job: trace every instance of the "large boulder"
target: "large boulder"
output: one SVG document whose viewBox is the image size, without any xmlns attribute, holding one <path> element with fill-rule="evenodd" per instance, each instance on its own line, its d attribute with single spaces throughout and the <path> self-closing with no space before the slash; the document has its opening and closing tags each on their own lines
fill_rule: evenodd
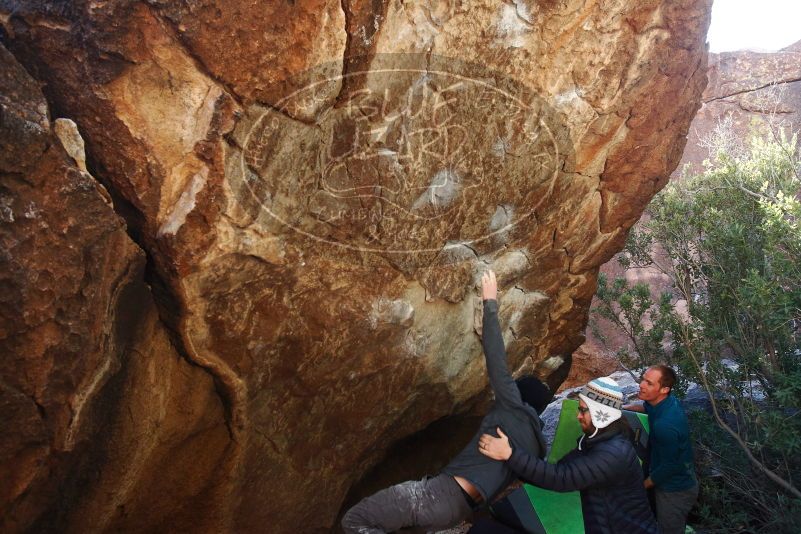
<svg viewBox="0 0 801 534">
<path fill-rule="evenodd" d="M 534 369 L 555 388 L 569 370 L 571 353 L 580 345 L 599 266 L 620 248 L 627 231 L 676 166 L 707 78 L 705 40 L 710 0 L 622 2 L 443 2 L 439 4 L 313 0 L 266 4 L 241 0 L 32 2 L 0 1 L 5 44 L 38 80 L 55 111 L 74 120 L 85 141 L 87 167 L 102 181 L 136 241 L 146 252 L 158 309 L 184 366 L 212 380 L 230 438 L 223 452 L 219 435 L 201 435 L 198 455 L 190 457 L 197 472 L 181 480 L 199 514 L 196 530 L 306 532 L 330 529 L 350 488 L 400 439 L 484 399 L 487 387 L 479 340 L 477 277 L 489 266 L 498 272 L 501 284 L 501 316 L 513 369 Z M 73 503 L 64 528 L 77 532 L 98 516 L 104 529 L 179 529 L 189 524 L 184 516 L 151 518 L 152 497 L 173 491 L 174 477 L 150 480 L 150 488 L 116 494 L 110 482 L 126 465 L 117 457 L 102 480 L 89 480 L 82 498 Z M 210 398 L 187 394 L 180 406 L 210 424 L 219 413 Z M 186 462 L 181 450 L 164 443 L 152 450 Z M 136 338 L 146 352 L 158 338 Z M 121 423 L 111 438 L 132 430 Z M 143 409 L 160 398 L 141 398 Z"/>
<path fill-rule="evenodd" d="M 204 506 L 218 482 L 217 474 L 224 466 L 229 440 L 222 403 L 216 393 L 212 376 L 181 358 L 173 348 L 144 279 L 145 258 L 142 250 L 131 240 L 105 189 L 86 171 L 82 140 L 72 120 L 51 120 L 40 87 L 0 45 L 0 287 L 0 417 L 3 429 L 0 438 L 0 528 L 3 532 L 90 531 L 125 528 L 154 530 L 160 525 L 191 528 L 208 523 L 217 512 Z M 151 487 L 169 488 L 169 492 L 150 493 Z M 149 511 L 129 517 L 129 510 Z"/>
</svg>

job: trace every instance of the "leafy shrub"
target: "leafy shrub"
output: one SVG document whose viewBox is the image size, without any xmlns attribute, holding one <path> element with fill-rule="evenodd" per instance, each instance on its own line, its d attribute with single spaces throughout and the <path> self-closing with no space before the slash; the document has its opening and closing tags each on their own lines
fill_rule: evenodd
<svg viewBox="0 0 801 534">
<path fill-rule="evenodd" d="M 673 181 L 650 203 L 643 220 L 630 234 L 621 262 L 624 266 L 657 269 L 669 279 L 670 291 L 654 297 L 649 286 L 599 277 L 597 316 L 603 317 L 625 333 L 630 343 L 618 352 L 621 362 L 636 373 L 657 362 L 668 362 L 680 371 L 679 393 L 691 382 L 706 389 L 713 412 L 696 414 L 693 429 L 702 481 L 702 497 L 697 508 L 697 525 L 713 532 L 797 532 L 801 523 L 801 493 L 796 486 L 801 475 L 801 221 L 799 168 L 795 137 L 755 137 L 747 150 L 717 150 L 701 174 Z"/>
</svg>

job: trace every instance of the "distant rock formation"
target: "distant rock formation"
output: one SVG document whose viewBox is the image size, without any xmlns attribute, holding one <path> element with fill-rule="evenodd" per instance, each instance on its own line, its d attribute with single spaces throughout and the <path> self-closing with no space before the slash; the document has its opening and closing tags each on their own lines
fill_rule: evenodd
<svg viewBox="0 0 801 534">
<path fill-rule="evenodd" d="M 733 133 L 744 139 L 748 136 L 750 129 L 764 127 L 768 121 L 774 131 L 781 127 L 788 133 L 801 131 L 801 40 L 797 43 L 775 53 L 762 53 L 746 51 L 710 54 L 708 70 L 709 82 L 703 96 L 703 103 L 691 125 L 686 148 L 680 164 L 673 175 L 677 177 L 684 169 L 685 164 L 689 165 L 687 172 L 698 172 L 704 159 L 710 157 L 703 141 L 721 124 L 726 124 Z"/>
<path fill-rule="evenodd" d="M 487 386 L 480 345 L 478 275 L 488 267 L 498 271 L 509 362 L 516 371 L 534 369 L 556 387 L 569 371 L 571 353 L 580 345 L 599 266 L 619 250 L 626 232 L 677 165 L 706 81 L 705 37 L 711 0 L 447 2 L 300 0 L 291 2 L 126 0 L 58 2 L 0 1 L 1 41 L 36 82 L 5 53 L 2 120 L 2 352 L 2 421 L 11 421 L 0 445 L 2 531 L 93 531 L 312 532 L 330 529 L 350 488 L 400 439 L 486 400 Z"/>
</svg>

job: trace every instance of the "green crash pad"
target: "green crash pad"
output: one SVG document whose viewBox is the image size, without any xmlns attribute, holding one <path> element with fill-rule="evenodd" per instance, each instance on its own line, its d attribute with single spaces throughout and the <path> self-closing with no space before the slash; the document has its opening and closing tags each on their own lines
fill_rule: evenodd
<svg viewBox="0 0 801 534">
<path fill-rule="evenodd" d="M 579 491 L 560 493 L 525 484 L 521 488 L 517 489 L 500 502 L 491 507 L 496 516 L 504 522 L 533 534 L 584 534 L 584 525 Z M 576 418 L 578 400 L 564 399 L 553 442 L 547 458 L 548 463 L 555 463 L 576 447 L 576 442 L 581 433 L 581 428 Z M 624 411 L 624 415 L 634 430 L 637 441 L 637 451 L 642 461 L 647 443 L 648 424 L 646 414 Z"/>
</svg>

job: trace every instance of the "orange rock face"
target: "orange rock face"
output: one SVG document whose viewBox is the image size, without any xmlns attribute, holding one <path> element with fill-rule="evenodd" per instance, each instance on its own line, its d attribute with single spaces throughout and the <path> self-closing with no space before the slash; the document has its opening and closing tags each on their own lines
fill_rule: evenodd
<svg viewBox="0 0 801 534">
<path fill-rule="evenodd" d="M 144 254 L 126 233 L 124 221 L 114 212 L 108 192 L 83 168 L 83 151 L 73 123 L 60 119 L 52 123 L 41 90 L 5 48 L 0 47 L 2 109 L 0 182 L 0 285 L 0 417 L 4 423 L 0 446 L 0 530 L 7 532 L 69 530 L 96 531 L 108 528 L 190 527 L 216 512 L 206 511 L 195 495 L 205 490 L 212 494 L 213 482 L 225 459 L 229 438 L 221 403 L 210 376 L 178 356 L 162 326 L 149 289 L 143 280 Z M 126 508 L 148 508 L 155 514 L 130 522 Z M 170 495 L 152 494 L 148 488 L 172 478 Z"/>
<path fill-rule="evenodd" d="M 76 122 L 80 136 L 64 148 L 72 155 L 85 140 L 86 168 L 104 184 L 137 245 L 145 250 L 154 300 L 136 309 L 111 300 L 64 317 L 95 313 L 96 328 L 113 324 L 114 309 L 130 309 L 139 327 L 131 338 L 137 356 L 114 368 L 116 402 L 87 421 L 115 421 L 108 433 L 88 432 L 86 439 L 111 452 L 97 461 L 98 475 L 73 458 L 62 460 L 83 482 L 68 504 L 17 495 L 5 505 L 35 522 L 60 521 L 66 530 L 157 530 L 309 532 L 330 529 L 350 488 L 399 440 L 444 417 L 470 409 L 487 391 L 479 340 L 477 277 L 488 267 L 497 270 L 510 364 L 515 370 L 534 369 L 556 386 L 569 370 L 568 356 L 580 345 L 598 268 L 619 249 L 627 231 L 676 166 L 705 82 L 709 0 L 622 2 L 423 3 L 308 1 L 262 3 L 212 0 L 186 2 L 117 0 L 54 6 L 42 0 L 1 8 L 4 44 L 43 86 L 51 107 Z M 120 244 L 99 247 L 108 257 L 84 256 L 108 294 L 142 257 L 118 224 Z M 85 390 L 62 379 L 77 370 L 75 366 L 30 377 L 52 385 L 66 397 Z M 36 413 L 29 406 L 23 419 L 44 448 L 54 441 L 35 426 Z M 109 225 L 96 215 L 85 222 L 79 237 Z M 114 344 L 81 363 L 94 373 Z M 59 489 L 73 483 L 69 473 L 40 482 Z M 17 359 L 26 351 L 21 345 L 10 349 Z M 76 291 L 50 299 L 57 305 Z"/>
</svg>

